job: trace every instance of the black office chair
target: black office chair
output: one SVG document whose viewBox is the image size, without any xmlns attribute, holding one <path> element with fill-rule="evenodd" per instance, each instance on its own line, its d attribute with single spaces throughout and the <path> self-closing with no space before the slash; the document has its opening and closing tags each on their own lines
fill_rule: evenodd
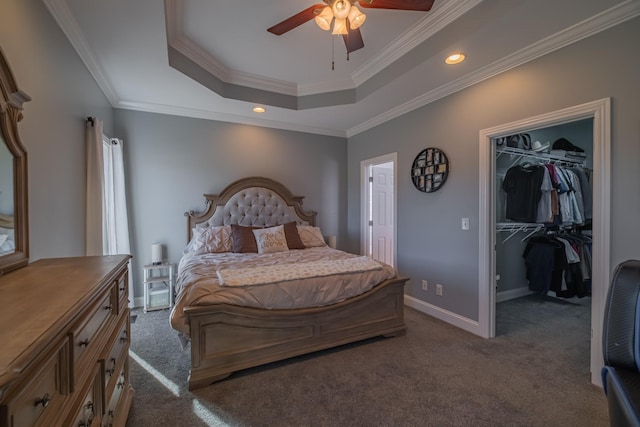
<svg viewBox="0 0 640 427">
<path fill-rule="evenodd" d="M 607 396 L 610 426 L 640 426 L 640 271 L 640 260 L 630 260 L 622 263 L 617 266 L 607 298 L 604 321 L 603 342 L 604 367 L 602 371 L 602 378 L 604 391 Z"/>
</svg>

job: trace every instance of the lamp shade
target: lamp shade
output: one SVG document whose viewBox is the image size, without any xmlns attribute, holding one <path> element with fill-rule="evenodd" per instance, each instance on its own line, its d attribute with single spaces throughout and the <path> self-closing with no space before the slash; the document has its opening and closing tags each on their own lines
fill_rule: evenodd
<svg viewBox="0 0 640 427">
<path fill-rule="evenodd" d="M 322 29 L 326 31 L 330 30 L 332 19 L 333 21 L 333 15 L 331 7 L 327 6 L 322 9 L 321 13 L 316 16 L 315 19 L 316 24 Z"/>
<path fill-rule="evenodd" d="M 151 249 L 152 253 L 152 264 L 161 264 L 163 259 L 162 254 L 163 251 L 162 244 L 153 244 Z"/>
<path fill-rule="evenodd" d="M 336 19 L 346 19 L 349 15 L 351 7 L 350 1 L 346 0 L 335 0 L 332 7 L 333 14 Z"/>
<path fill-rule="evenodd" d="M 337 18 L 336 16 L 334 23 L 334 25 L 332 33 L 333 35 L 337 35 L 348 34 L 346 19 L 342 18 Z"/>
<path fill-rule="evenodd" d="M 350 10 L 348 17 L 350 28 L 354 30 L 358 28 L 364 23 L 366 19 L 366 15 L 361 12 L 354 4 Z"/>
</svg>

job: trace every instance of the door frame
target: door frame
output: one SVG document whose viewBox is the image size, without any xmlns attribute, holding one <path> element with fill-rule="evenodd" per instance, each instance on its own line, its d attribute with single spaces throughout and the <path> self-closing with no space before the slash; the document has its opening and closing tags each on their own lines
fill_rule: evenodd
<svg viewBox="0 0 640 427">
<path fill-rule="evenodd" d="M 392 209 L 393 213 L 393 259 L 394 267 L 397 267 L 397 168 L 397 152 L 387 154 L 370 159 L 362 160 L 360 164 L 361 188 L 361 212 L 360 216 L 361 230 L 361 241 L 360 248 L 361 254 L 367 254 L 367 249 L 370 238 L 368 226 L 368 208 L 370 201 L 368 174 L 369 167 L 387 163 L 393 163 L 393 205 Z"/>
<path fill-rule="evenodd" d="M 496 287 L 495 254 L 496 237 L 495 228 L 495 145 L 491 142 L 495 138 L 535 129 L 559 125 L 584 119 L 593 118 L 593 175 L 592 179 L 593 191 L 592 299 L 591 332 L 591 382 L 602 387 L 600 371 L 604 363 L 602 353 L 602 331 L 606 297 L 610 284 L 610 235 L 611 129 L 611 98 L 605 98 L 598 100 L 482 130 L 479 134 L 479 159 L 480 163 L 479 200 L 479 334 L 487 339 L 495 336 Z"/>
</svg>

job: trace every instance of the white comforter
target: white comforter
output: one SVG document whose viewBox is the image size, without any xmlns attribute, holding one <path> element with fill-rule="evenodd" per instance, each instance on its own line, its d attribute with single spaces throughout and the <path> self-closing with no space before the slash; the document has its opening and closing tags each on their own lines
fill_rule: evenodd
<svg viewBox="0 0 640 427">
<path fill-rule="evenodd" d="M 232 269 L 250 269 L 268 266 L 317 262 L 322 263 L 333 260 L 338 261 L 359 256 L 325 247 L 312 248 L 265 254 L 211 253 L 201 255 L 185 254 L 179 264 L 176 285 L 177 299 L 171 315 L 171 327 L 186 335 L 190 334 L 186 317 L 183 313 L 184 307 L 218 304 L 226 304 L 271 309 L 289 309 L 324 306 L 339 302 L 367 291 L 383 281 L 395 276 L 394 268 L 382 263 L 381 268 L 371 269 L 358 269 L 344 273 L 288 280 L 276 283 L 254 284 L 243 286 L 220 286 L 217 271 L 228 271 Z"/>
</svg>

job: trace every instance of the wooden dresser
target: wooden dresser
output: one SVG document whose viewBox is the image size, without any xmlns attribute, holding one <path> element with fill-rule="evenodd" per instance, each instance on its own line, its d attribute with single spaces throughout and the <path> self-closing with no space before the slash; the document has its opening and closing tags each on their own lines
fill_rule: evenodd
<svg viewBox="0 0 640 427">
<path fill-rule="evenodd" d="M 0 427 L 45 426 L 124 426 L 133 400 L 133 389 L 129 383 L 129 359 L 130 315 L 128 305 L 128 255 L 48 259 L 40 260 L 18 270 L 0 276 Z"/>
</svg>

